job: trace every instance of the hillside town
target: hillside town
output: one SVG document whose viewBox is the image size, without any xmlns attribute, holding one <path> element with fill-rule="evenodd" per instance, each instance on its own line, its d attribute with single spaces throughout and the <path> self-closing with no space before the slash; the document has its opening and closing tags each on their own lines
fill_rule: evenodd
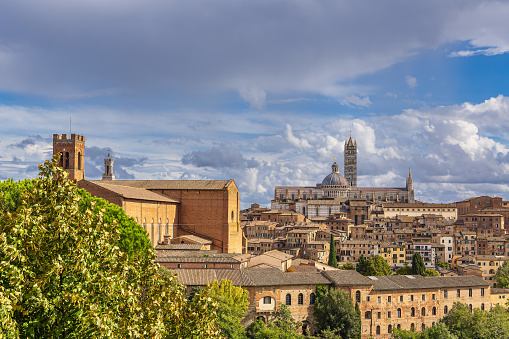
<svg viewBox="0 0 509 339">
<path fill-rule="evenodd" d="M 420 202 L 415 196 L 411 171 L 403 188 L 357 187 L 356 142 L 351 139 L 345 142 L 345 173 L 349 172 L 347 181 L 339 172 L 339 165 L 334 161 L 331 173 L 316 187 L 276 187 L 271 209 L 253 203 L 249 209 L 239 211 L 239 192 L 234 180 L 114 180 L 114 158 L 107 155 L 102 180 L 86 180 L 82 167 L 85 136 L 55 134 L 53 138 L 54 154 L 61 154 L 59 165 L 70 172 L 70 178 L 78 180 L 78 187 L 119 206 L 145 230 L 156 253 L 156 263 L 174 272 L 190 294 L 194 289 L 225 279 L 249 292 L 249 308 L 242 322 L 245 327 L 257 319 L 270 322 L 281 305 L 287 305 L 294 319 L 302 324 L 301 333 L 315 333 L 315 320 L 313 309 L 318 287 L 325 285 L 344 291 L 360 306 L 362 338 L 390 338 L 393 329 L 423 330 L 440 321 L 457 302 L 465 303 L 472 309 L 488 310 L 499 304 L 504 306 L 509 297 L 509 289 L 496 288 L 496 272 L 509 257 L 509 236 L 504 229 L 509 217 L 509 203 L 498 197 L 481 196 L 455 202 L 441 204 Z M 380 256 L 393 272 L 408 267 L 416 254 L 420 255 L 426 269 L 435 271 L 435 276 L 405 275 L 365 276 L 357 271 L 343 268 L 359 266 L 360 261 Z M 333 255 L 338 267 L 329 266 Z"/>
</svg>

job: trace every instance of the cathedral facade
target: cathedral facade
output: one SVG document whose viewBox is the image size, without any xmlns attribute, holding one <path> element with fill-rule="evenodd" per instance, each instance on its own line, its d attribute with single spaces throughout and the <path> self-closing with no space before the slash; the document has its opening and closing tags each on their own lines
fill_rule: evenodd
<svg viewBox="0 0 509 339">
<path fill-rule="evenodd" d="M 286 209 L 295 211 L 304 214 L 307 218 L 323 217 L 327 217 L 331 214 L 344 211 L 346 202 L 352 199 L 361 199 L 365 200 L 369 203 L 377 204 L 385 202 L 414 203 L 415 201 L 412 177 L 410 170 L 405 187 L 400 188 L 384 187 L 357 187 L 357 143 L 351 138 L 345 142 L 344 153 L 344 176 L 339 173 L 339 166 L 335 161 L 332 167 L 331 173 L 324 178 L 321 183 L 313 187 L 279 186 L 275 187 L 275 196 L 271 203 L 271 209 Z"/>
</svg>

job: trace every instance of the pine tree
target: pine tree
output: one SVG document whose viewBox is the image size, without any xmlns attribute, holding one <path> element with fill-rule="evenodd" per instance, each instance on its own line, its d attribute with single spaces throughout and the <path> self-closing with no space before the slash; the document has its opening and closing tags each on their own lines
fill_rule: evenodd
<svg viewBox="0 0 509 339">
<path fill-rule="evenodd" d="M 338 267 L 335 247 L 334 238 L 333 234 L 331 234 L 330 247 L 328 265 L 335 268 L 337 268 Z"/>
</svg>

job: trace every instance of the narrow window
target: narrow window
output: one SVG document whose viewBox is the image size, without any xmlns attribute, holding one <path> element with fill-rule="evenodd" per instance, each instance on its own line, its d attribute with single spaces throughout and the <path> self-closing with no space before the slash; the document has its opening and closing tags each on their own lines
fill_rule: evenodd
<svg viewBox="0 0 509 339">
<path fill-rule="evenodd" d="M 411 314 L 411 317 L 415 317 L 415 308 L 413 307 L 412 306 L 410 314 L 411 312 L 410 316 Z"/>
<path fill-rule="evenodd" d="M 291 305 L 291 296 L 292 295 L 288 294 L 286 296 L 286 305 Z"/>
<path fill-rule="evenodd" d="M 444 306 L 444 314 L 447 314 L 448 312 L 448 307 L 447 306 L 448 305 Z"/>
<path fill-rule="evenodd" d="M 263 300 L 263 303 L 266 304 L 271 304 L 271 297 L 269 296 L 265 296 Z"/>
<path fill-rule="evenodd" d="M 425 316 L 426 314 L 426 312 L 425 307 L 422 307 L 421 312 L 421 316 Z"/>
<path fill-rule="evenodd" d="M 397 310 L 397 317 L 400 318 L 401 318 L 401 310 L 399 307 Z"/>
<path fill-rule="evenodd" d="M 376 334 L 379 335 L 380 335 L 381 331 L 380 332 L 380 328 L 379 324 L 376 328 Z"/>
<path fill-rule="evenodd" d="M 436 314 L 436 307 L 433 307 L 432 310 L 432 315 L 435 316 Z"/>
<path fill-rule="evenodd" d="M 460 289 L 457 289 L 457 298 L 460 298 L 461 294 Z"/>
<path fill-rule="evenodd" d="M 312 306 L 315 302 L 315 295 L 316 294 L 312 293 L 310 295 L 310 303 Z"/>
<path fill-rule="evenodd" d="M 301 292 L 298 296 L 298 303 L 299 305 L 303 305 L 303 295 Z"/>
<path fill-rule="evenodd" d="M 392 325 L 388 325 L 388 332 L 389 334 L 392 333 Z"/>
<path fill-rule="evenodd" d="M 472 289 L 471 287 L 469 290 L 469 297 L 472 297 L 473 294 Z"/>
<path fill-rule="evenodd" d="M 360 291 L 356 291 L 356 302 L 359 303 L 361 302 L 361 293 Z"/>
<path fill-rule="evenodd" d="M 369 311 L 365 312 L 365 319 L 371 319 L 371 313 L 372 312 Z"/>
</svg>

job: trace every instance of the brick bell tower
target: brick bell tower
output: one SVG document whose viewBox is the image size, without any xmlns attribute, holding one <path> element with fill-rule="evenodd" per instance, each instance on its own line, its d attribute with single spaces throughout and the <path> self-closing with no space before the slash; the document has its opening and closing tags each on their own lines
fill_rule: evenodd
<svg viewBox="0 0 509 339">
<path fill-rule="evenodd" d="M 69 171 L 69 180 L 75 180 L 79 181 L 85 178 L 84 160 L 85 150 L 85 137 L 77 134 L 71 134 L 69 139 L 67 134 L 53 134 L 53 156 L 58 153 L 61 153 L 60 159 L 58 165 L 64 169 Z"/>
</svg>

